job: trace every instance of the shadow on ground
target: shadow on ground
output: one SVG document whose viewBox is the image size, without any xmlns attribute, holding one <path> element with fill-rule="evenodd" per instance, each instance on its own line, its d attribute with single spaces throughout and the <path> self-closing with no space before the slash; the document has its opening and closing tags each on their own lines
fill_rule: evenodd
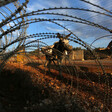
<svg viewBox="0 0 112 112">
<path fill-rule="evenodd" d="M 3 69 L 1 74 L 0 75 L 0 108 L 0 112 L 38 112 L 66 112 L 64 111 L 71 112 L 84 112 L 84 110 L 80 108 L 79 107 L 77 104 L 73 104 L 71 108 L 67 108 L 64 104 L 64 102 L 68 102 L 64 96 L 62 98 L 62 95 L 58 95 L 55 93 L 54 93 L 52 89 L 48 87 L 46 87 L 40 84 L 38 84 L 38 82 L 34 84 L 33 80 L 29 71 L 24 71 L 20 69 L 16 68 L 12 69 L 8 68 L 7 69 Z M 52 103 L 48 104 L 42 103 L 42 101 L 46 99 L 50 99 L 50 98 L 54 100 Z M 35 78 L 37 77 L 32 77 Z"/>
</svg>

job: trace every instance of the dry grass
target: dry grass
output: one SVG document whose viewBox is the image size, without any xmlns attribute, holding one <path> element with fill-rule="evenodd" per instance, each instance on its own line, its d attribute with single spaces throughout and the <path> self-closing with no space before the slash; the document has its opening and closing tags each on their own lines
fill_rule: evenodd
<svg viewBox="0 0 112 112">
<path fill-rule="evenodd" d="M 43 66 L 39 66 L 39 64 L 37 63 L 29 63 L 25 64 L 17 63 L 7 63 L 5 67 L 0 76 L 0 80 L 1 96 L 1 100 L 3 107 L 6 112 L 36 112 L 37 110 L 40 112 L 46 111 L 53 112 L 78 112 L 89 111 L 96 112 L 96 110 L 100 111 L 105 111 L 109 112 L 109 110 L 111 110 L 112 105 L 110 104 L 111 102 L 111 98 L 109 101 L 108 97 L 112 97 L 111 84 L 112 83 L 109 83 L 109 87 L 107 83 L 112 81 L 111 79 L 111 75 L 110 75 L 108 80 L 102 75 L 101 73 L 100 82 L 99 81 L 99 74 L 87 71 L 87 72 L 81 70 L 77 72 L 78 76 L 77 78 L 76 73 L 72 68 L 72 66 L 68 66 L 69 71 L 71 71 L 72 77 L 72 87 L 71 84 L 71 76 L 65 69 L 64 71 L 64 66 L 62 66 L 63 69 L 62 76 L 60 76 L 56 66 L 51 68 L 51 72 L 49 73 L 48 69 Z"/>
</svg>

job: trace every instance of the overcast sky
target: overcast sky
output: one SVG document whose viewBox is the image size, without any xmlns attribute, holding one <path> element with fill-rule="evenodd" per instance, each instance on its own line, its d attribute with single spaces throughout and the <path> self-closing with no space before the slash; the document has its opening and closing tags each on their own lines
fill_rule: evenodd
<svg viewBox="0 0 112 112">
<path fill-rule="evenodd" d="M 47 8 L 60 7 L 70 7 L 79 8 L 83 8 L 91 10 L 99 11 L 103 13 L 107 13 L 108 14 L 107 12 L 96 7 L 92 5 L 86 3 L 79 0 L 30 0 L 30 3 L 29 1 L 26 11 L 27 9 L 27 12 L 35 11 L 39 9 Z M 109 32 L 95 27 L 73 22 L 66 22 L 60 21 L 62 22 L 56 21 L 57 22 L 62 25 L 66 27 L 74 33 L 81 39 L 86 42 L 90 44 L 96 39 L 102 36 L 106 35 L 110 35 L 111 34 Z M 112 29 L 112 17 L 109 17 L 90 12 L 78 10 L 68 10 L 64 9 L 66 10 L 56 10 L 46 11 L 48 12 L 52 12 L 57 13 L 70 15 L 85 19 L 90 21 L 104 26 L 110 28 L 108 29 Z M 44 32 L 58 32 L 68 34 L 68 32 L 62 28 L 49 22 L 40 22 L 38 23 L 30 24 L 28 29 L 27 32 L 29 34 Z M 88 0 L 93 3 L 101 6 L 111 11 L 112 9 L 112 0 Z M 110 41 L 112 38 L 111 36 L 97 40 L 93 45 L 96 47 L 103 47 L 107 46 Z M 60 16 L 52 15 L 35 15 L 37 16 L 32 16 L 27 18 L 38 18 L 51 19 L 55 18 L 72 19 L 70 18 Z M 13 12 L 14 8 L 13 4 L 9 4 L 8 6 Z M 52 44 L 50 43 L 53 42 L 53 40 L 48 40 L 46 41 L 48 44 Z M 25 1 L 23 0 L 18 0 L 22 3 Z M 72 43 L 75 48 L 75 46 L 77 44 L 74 44 Z M 45 12 L 44 10 L 43 12 Z M 111 13 L 110 15 L 112 15 Z M 76 20 L 75 18 L 74 20 Z"/>
</svg>

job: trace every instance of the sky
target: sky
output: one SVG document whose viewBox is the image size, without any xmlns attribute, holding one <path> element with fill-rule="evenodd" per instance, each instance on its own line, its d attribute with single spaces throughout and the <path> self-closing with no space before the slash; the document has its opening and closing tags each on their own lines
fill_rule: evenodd
<svg viewBox="0 0 112 112">
<path fill-rule="evenodd" d="M 81 8 L 85 8 L 91 10 L 99 11 L 103 13 L 107 13 L 108 14 L 107 12 L 96 7 L 92 5 L 86 3 L 79 0 L 30 0 L 26 9 L 26 12 L 30 13 L 28 12 L 44 9 L 42 8 L 48 9 L 46 8 L 61 7 L 68 7 Z M 73 22 L 55 21 L 57 22 L 70 30 L 75 34 L 82 40 L 87 43 L 90 44 L 95 40 L 103 36 L 107 35 L 111 35 L 109 32 L 95 27 L 82 24 Z M 60 10 L 42 11 L 44 12 L 48 12 L 53 13 L 51 12 L 57 13 L 70 15 L 85 19 L 91 21 L 109 28 L 110 29 L 112 29 L 112 17 L 109 17 L 90 12 L 78 10 L 68 10 L 64 9 L 66 10 Z M 61 27 L 49 22 L 44 22 L 46 21 L 42 22 L 41 22 L 30 24 L 27 30 L 27 34 L 32 34 L 46 32 L 57 32 L 66 34 L 70 33 Z M 93 3 L 101 6 L 111 11 L 112 9 L 112 0 L 87 0 Z M 98 47 L 106 47 L 111 40 L 112 40 L 112 36 L 109 36 L 98 40 L 93 43 L 93 46 Z M 52 18 L 66 19 L 72 19 L 68 17 L 67 17 L 52 15 L 48 15 L 42 14 L 44 15 L 37 15 L 28 17 L 28 19 L 35 18 L 54 19 Z M 49 45 L 52 44 L 58 40 L 49 39 L 44 41 Z M 13 13 L 15 9 L 15 7 L 12 3 L 6 6 L 12 11 Z M 81 47 L 80 45 L 72 42 L 70 44 L 74 47 Z M 3 13 L 2 9 L 4 9 L 8 14 L 9 12 L 5 9 L 7 8 L 2 7 L 0 9 Z M 19 0 L 20 3 L 22 3 L 26 0 Z M 14 34 L 15 36 L 17 32 L 18 34 L 18 31 L 14 32 Z M 3 17 L 0 15 L 1 21 Z M 75 19 L 71 18 L 74 20 L 77 20 Z M 5 26 L 4 29 L 6 29 Z M 111 13 L 110 15 L 112 15 Z M 8 25 L 7 26 L 8 28 Z"/>
</svg>

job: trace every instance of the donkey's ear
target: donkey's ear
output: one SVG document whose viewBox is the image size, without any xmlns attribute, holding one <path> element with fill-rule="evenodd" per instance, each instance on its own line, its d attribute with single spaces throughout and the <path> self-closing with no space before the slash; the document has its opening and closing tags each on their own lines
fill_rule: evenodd
<svg viewBox="0 0 112 112">
<path fill-rule="evenodd" d="M 66 39 L 73 33 L 69 33 L 71 34 L 66 35 L 65 39 Z"/>
</svg>

